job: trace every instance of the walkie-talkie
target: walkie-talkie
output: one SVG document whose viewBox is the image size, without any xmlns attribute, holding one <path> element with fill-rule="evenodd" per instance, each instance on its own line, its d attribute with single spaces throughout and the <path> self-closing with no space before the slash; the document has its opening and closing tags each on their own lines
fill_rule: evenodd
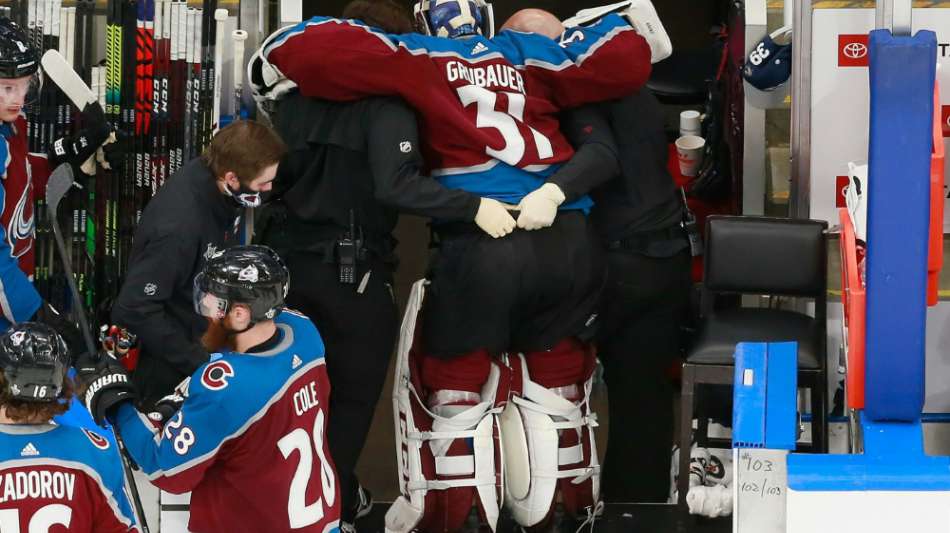
<svg viewBox="0 0 950 533">
<path fill-rule="evenodd" d="M 356 275 L 356 267 L 358 252 L 358 244 L 356 241 L 356 232 L 354 211 L 350 210 L 349 232 L 344 235 L 344 237 L 337 242 L 337 248 L 339 272 L 339 279 L 340 283 L 349 284 L 354 284 Z"/>
</svg>

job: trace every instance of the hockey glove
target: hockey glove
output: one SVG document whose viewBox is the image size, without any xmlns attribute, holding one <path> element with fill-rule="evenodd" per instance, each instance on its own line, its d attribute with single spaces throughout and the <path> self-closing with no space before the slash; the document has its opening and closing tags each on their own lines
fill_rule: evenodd
<svg viewBox="0 0 950 533">
<path fill-rule="evenodd" d="M 185 398 L 180 393 L 176 392 L 160 399 L 149 413 L 147 416 L 151 422 L 163 427 L 165 423 L 180 410 Z"/>
<path fill-rule="evenodd" d="M 531 230 L 545 228 L 551 226 L 556 216 L 558 208 L 565 200 L 565 196 L 561 188 L 552 183 L 546 183 L 524 197 L 519 204 L 520 215 L 517 220 L 517 226 L 522 229 Z"/>
<path fill-rule="evenodd" d="M 495 238 L 503 237 L 513 231 L 516 224 L 514 219 L 508 211 L 503 203 L 493 199 L 487 198 L 481 198 L 480 205 L 475 217 L 475 223 L 485 232 Z"/>
<path fill-rule="evenodd" d="M 96 153 L 101 146 L 112 138 L 112 130 L 105 118 L 102 108 L 97 101 L 86 105 L 81 114 L 83 128 L 76 135 L 61 138 L 54 141 L 49 158 L 52 168 L 62 163 L 68 163 L 88 175 L 94 173 L 94 163 L 90 166 L 88 162 Z"/>
<path fill-rule="evenodd" d="M 76 363 L 77 377 L 83 392 L 83 398 L 85 405 L 98 425 L 102 425 L 110 413 L 110 409 L 126 401 L 134 401 L 137 397 L 136 387 L 131 383 L 127 370 L 114 359 L 106 355 L 91 356 L 87 354 L 83 354 Z"/>
</svg>

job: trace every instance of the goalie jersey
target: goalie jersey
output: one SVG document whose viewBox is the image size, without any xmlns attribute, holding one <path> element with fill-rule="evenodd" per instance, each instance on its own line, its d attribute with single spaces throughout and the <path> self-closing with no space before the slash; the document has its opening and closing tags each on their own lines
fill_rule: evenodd
<svg viewBox="0 0 950 533">
<path fill-rule="evenodd" d="M 449 188 L 456 188 L 515 205 L 573 155 L 572 149 L 559 130 L 557 111 L 587 103 L 621 97 L 636 91 L 646 82 L 650 71 L 650 47 L 622 17 L 611 13 L 592 25 L 568 29 L 558 43 L 543 36 L 506 30 L 490 39 L 478 35 L 455 40 L 418 34 L 390 35 L 356 21 L 316 17 L 270 35 L 250 65 L 250 77 L 259 101 L 278 98 L 296 89 L 305 96 L 346 102 L 374 95 L 399 95 L 415 108 L 420 118 L 424 155 L 431 174 Z M 561 208 L 588 208 L 592 203 L 586 196 Z"/>
<path fill-rule="evenodd" d="M 0 531 L 24 532 L 29 531 L 66 531 L 80 533 L 121 533 L 138 531 L 126 489 L 121 460 L 114 445 L 100 434 L 83 428 L 50 424 L 0 424 Z"/>
<path fill-rule="evenodd" d="M 173 493 L 192 491 L 189 530 L 204 532 L 301 532 L 326 533 L 339 529 L 339 494 L 335 469 L 325 440 L 329 387 L 324 361 L 324 344 L 311 320 L 293 311 L 285 310 L 275 319 L 278 335 L 253 353 L 217 352 L 178 388 L 184 399 L 181 409 L 166 422 L 160 431 L 128 402 L 120 405 L 115 422 L 128 450 L 154 485 Z"/>
</svg>

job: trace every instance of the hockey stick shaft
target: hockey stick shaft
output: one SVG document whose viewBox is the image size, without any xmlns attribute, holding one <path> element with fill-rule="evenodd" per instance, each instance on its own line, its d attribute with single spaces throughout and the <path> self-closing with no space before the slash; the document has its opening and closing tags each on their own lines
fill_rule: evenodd
<svg viewBox="0 0 950 533">
<path fill-rule="evenodd" d="M 56 248 L 60 258 L 81 330 L 85 346 L 90 355 L 99 353 L 94 344 L 89 326 L 76 283 L 73 276 L 73 271 L 59 227 L 57 216 L 57 210 L 59 203 L 71 187 L 73 182 L 72 169 L 68 164 L 63 164 L 56 168 L 49 178 L 46 196 L 48 214 L 52 227 Z M 131 469 L 123 454 L 123 465 L 133 499 L 133 504 L 141 522 L 141 529 L 143 533 L 149 533 L 144 512 Z M 119 447 L 124 451 L 125 447 L 120 435 L 112 429 Z"/>
</svg>

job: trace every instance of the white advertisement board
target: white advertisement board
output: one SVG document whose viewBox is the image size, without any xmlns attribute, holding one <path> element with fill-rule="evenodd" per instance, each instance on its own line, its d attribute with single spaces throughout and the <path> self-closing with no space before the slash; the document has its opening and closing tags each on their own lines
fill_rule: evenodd
<svg viewBox="0 0 950 533">
<path fill-rule="evenodd" d="M 868 146 L 868 114 L 869 98 L 867 57 L 867 33 L 874 28 L 875 14 L 873 9 L 815 9 L 813 13 L 811 99 L 811 163 L 810 218 L 827 220 L 832 226 L 838 223 L 836 207 L 844 207 L 843 187 L 847 183 L 848 161 L 866 161 Z M 938 43 L 938 78 L 941 89 L 941 102 L 945 149 L 949 148 L 950 120 L 950 9 L 929 8 L 913 10 L 913 30 L 928 29 L 936 32 Z M 944 231 L 950 231 L 950 209 L 945 208 Z"/>
</svg>

